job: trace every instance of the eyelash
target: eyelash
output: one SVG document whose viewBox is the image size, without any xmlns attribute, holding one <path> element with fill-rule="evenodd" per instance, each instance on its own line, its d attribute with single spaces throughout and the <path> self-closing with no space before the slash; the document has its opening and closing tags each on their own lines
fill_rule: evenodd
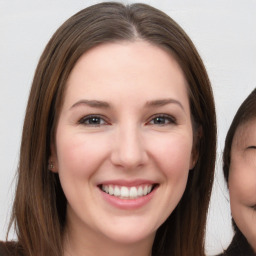
<svg viewBox="0 0 256 256">
<path fill-rule="evenodd" d="M 256 149 L 256 146 L 249 146 L 248 149 Z"/>
<path fill-rule="evenodd" d="M 96 127 L 104 125 L 108 125 L 109 124 L 105 119 L 107 118 L 100 116 L 102 115 L 90 115 L 86 116 L 80 119 L 78 123 L 84 125 L 89 126 Z M 94 123 L 89 123 L 92 122 L 96 122 L 94 121 L 98 120 L 98 122 Z"/>
<path fill-rule="evenodd" d="M 256 210 L 256 205 L 254 205 L 250 207 L 253 209 Z"/>
<path fill-rule="evenodd" d="M 149 119 L 151 120 L 146 124 L 155 125 L 164 126 L 166 125 L 177 124 L 176 119 L 173 117 L 169 115 L 165 114 L 157 114 L 155 115 Z M 164 121 L 164 123 L 150 123 L 155 120 L 156 122 L 158 118 L 158 122 L 160 121 Z"/>
<path fill-rule="evenodd" d="M 104 125 L 108 125 L 110 124 L 107 120 L 106 122 L 106 118 L 100 115 L 89 115 L 80 119 L 78 122 L 80 124 L 88 126 L 97 127 Z M 165 114 L 155 114 L 155 115 L 150 118 L 150 120 L 145 124 L 147 125 L 151 125 L 164 126 L 174 124 L 176 124 L 176 119 L 173 117 L 169 115 Z M 153 122 L 159 122 L 157 123 L 151 123 Z"/>
</svg>

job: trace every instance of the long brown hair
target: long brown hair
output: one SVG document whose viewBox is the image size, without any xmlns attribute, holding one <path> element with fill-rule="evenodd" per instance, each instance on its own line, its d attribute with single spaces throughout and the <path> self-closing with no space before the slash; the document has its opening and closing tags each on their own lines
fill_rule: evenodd
<svg viewBox="0 0 256 256">
<path fill-rule="evenodd" d="M 48 159 L 50 155 L 50 143 L 53 138 L 65 91 L 65 85 L 70 72 L 81 55 L 94 46 L 105 43 L 124 40 L 133 41 L 139 38 L 166 49 L 175 57 L 182 69 L 188 83 L 188 92 L 190 103 L 190 107 L 194 123 L 194 130 L 200 127 L 200 139 L 197 144 L 199 158 L 196 166 L 190 172 L 186 189 L 184 195 L 176 208 L 162 226 L 158 229 L 153 247 L 153 255 L 194 255 L 199 256 L 204 254 L 204 242 L 206 219 L 213 179 L 215 162 L 216 132 L 215 110 L 211 86 L 204 66 L 194 45 L 184 31 L 166 14 L 154 8 L 144 4 L 134 4 L 126 6 L 122 4 L 113 2 L 97 4 L 79 12 L 66 21 L 55 33 L 47 45 L 39 61 L 34 78 L 27 107 L 23 130 L 18 173 L 18 181 L 12 219 L 15 225 L 19 244 L 23 249 L 24 255 L 28 256 L 37 255 L 45 255 L 58 256 L 63 254 L 62 235 L 65 224 L 66 200 L 57 175 L 48 170 Z"/>
</svg>

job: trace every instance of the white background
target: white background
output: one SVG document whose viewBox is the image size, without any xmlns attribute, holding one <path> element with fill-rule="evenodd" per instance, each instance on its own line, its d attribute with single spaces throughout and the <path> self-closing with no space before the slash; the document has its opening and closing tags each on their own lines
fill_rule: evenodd
<svg viewBox="0 0 256 256">
<path fill-rule="evenodd" d="M 141 0 L 140 2 L 148 3 L 162 10 L 168 14 L 182 26 L 195 44 L 205 64 L 212 83 L 215 97 L 218 122 L 218 154 L 215 183 L 208 221 L 206 242 L 207 254 L 212 255 L 221 251 L 226 248 L 232 237 L 228 196 L 221 172 L 221 156 L 225 135 L 237 108 L 252 89 L 256 87 L 256 0 L 217 0 L 213 1 L 207 0 L 202 1 L 170 0 Z M 4 240 L 11 207 L 15 185 L 15 175 L 19 153 L 19 146 L 26 103 L 36 65 L 44 47 L 56 29 L 69 17 L 81 9 L 99 1 L 61 0 L 0 0 L 0 240 Z M 126 4 L 133 1 L 125 1 Z"/>
</svg>

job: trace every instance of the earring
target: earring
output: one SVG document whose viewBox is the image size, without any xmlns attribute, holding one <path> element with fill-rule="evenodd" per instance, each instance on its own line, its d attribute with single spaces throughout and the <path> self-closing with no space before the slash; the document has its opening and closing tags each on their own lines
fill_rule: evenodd
<svg viewBox="0 0 256 256">
<path fill-rule="evenodd" d="M 48 169 L 51 170 L 53 170 L 54 166 L 53 162 L 51 161 L 48 165 Z"/>
</svg>

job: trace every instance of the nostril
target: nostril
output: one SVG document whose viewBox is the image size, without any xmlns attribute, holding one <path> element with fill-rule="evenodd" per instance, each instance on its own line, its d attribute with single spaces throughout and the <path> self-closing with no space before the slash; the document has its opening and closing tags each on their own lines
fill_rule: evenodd
<svg viewBox="0 0 256 256">
<path fill-rule="evenodd" d="M 124 152 L 125 151 L 121 152 L 122 151 L 114 152 L 112 155 L 112 163 L 115 165 L 124 167 L 126 169 L 132 169 L 143 166 L 147 161 L 147 157 L 145 153 L 144 152 L 128 151 L 127 150 Z"/>
</svg>

